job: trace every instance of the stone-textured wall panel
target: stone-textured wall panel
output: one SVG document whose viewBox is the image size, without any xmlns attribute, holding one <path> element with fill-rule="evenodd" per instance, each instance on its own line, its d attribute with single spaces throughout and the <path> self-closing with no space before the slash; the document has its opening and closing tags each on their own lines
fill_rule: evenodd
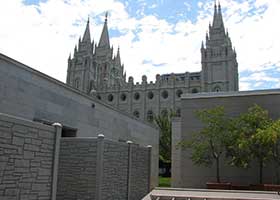
<svg viewBox="0 0 280 200">
<path fill-rule="evenodd" d="M 60 158 L 59 162 L 58 179 L 58 186 L 57 199 L 62 200 L 66 199 L 69 200 L 94 200 L 96 192 L 96 169 L 97 147 L 97 139 L 79 138 L 63 138 L 61 141 Z"/>
<path fill-rule="evenodd" d="M 53 156 L 55 140 L 55 131 L 53 127 L 48 127 L 43 125 L 1 114 L 0 117 L 0 199 L 15 199 L 28 200 L 37 199 L 41 200 L 46 199 L 51 199 Z"/>
<path fill-rule="evenodd" d="M 127 199 L 127 195 L 128 187 L 127 183 L 128 181 L 128 145 L 124 143 L 120 143 L 104 140 L 103 169 L 103 180 L 101 188 L 101 195 L 103 200 L 122 200 Z"/>
<path fill-rule="evenodd" d="M 131 154 L 132 152 L 131 159 L 132 159 L 130 172 L 131 176 L 130 187 L 130 193 L 129 200 L 139 200 L 143 198 L 149 191 L 149 172 L 150 152 L 148 148 L 141 147 L 133 145 L 132 144 L 132 149 Z"/>
</svg>

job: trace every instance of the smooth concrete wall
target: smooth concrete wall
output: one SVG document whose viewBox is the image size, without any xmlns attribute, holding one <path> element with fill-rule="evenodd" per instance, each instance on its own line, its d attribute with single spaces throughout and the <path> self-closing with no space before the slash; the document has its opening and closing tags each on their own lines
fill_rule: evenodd
<svg viewBox="0 0 280 200">
<path fill-rule="evenodd" d="M 241 113 L 246 112 L 248 108 L 254 104 L 257 104 L 269 111 L 269 116 L 274 119 L 278 119 L 280 116 L 280 90 L 264 90 L 262 91 L 252 91 L 228 93 L 220 93 L 188 95 L 184 95 L 181 102 L 182 106 L 181 121 L 181 129 L 173 129 L 172 138 L 175 141 L 179 141 L 189 139 L 191 134 L 192 133 L 201 129 L 203 125 L 197 118 L 194 113 L 196 111 L 200 109 L 206 109 L 213 108 L 217 106 L 224 106 L 226 113 L 230 116 L 236 116 Z M 178 187 L 185 187 L 204 188 L 206 182 L 215 181 L 215 167 L 209 168 L 195 166 L 190 159 L 190 155 L 189 150 L 183 150 L 179 151 L 173 151 L 172 156 L 181 158 L 172 160 L 172 166 L 179 167 L 178 173 L 172 173 L 172 183 Z M 238 169 L 234 167 L 229 167 L 224 161 L 221 165 L 221 181 L 228 182 L 246 184 L 255 184 L 259 182 L 258 163 L 252 163 L 252 167 L 247 170 Z M 269 165 L 264 168 L 264 183 L 270 183 L 276 180 L 273 168 Z"/>
<path fill-rule="evenodd" d="M 53 179 L 54 169 L 55 154 L 56 134 L 56 128 L 52 126 L 48 126 L 4 114 L 0 114 L 0 199 L 40 200 L 49 199 L 47 200 L 53 199 L 52 194 L 54 197 L 56 190 L 56 184 L 55 182 L 57 178 Z"/>
<path fill-rule="evenodd" d="M 35 118 L 55 122 L 59 122 L 63 125 L 78 129 L 77 136 L 82 137 L 94 137 L 101 133 L 107 138 L 114 140 L 130 140 L 137 144 L 153 146 L 152 163 L 152 176 L 151 187 L 157 186 L 158 166 L 158 149 L 159 133 L 157 129 L 150 124 L 134 118 L 129 115 L 119 111 L 96 99 L 90 97 L 70 87 L 65 84 L 39 72 L 1 54 L 0 55 L 0 112 L 22 117 L 32 120 Z"/>
</svg>

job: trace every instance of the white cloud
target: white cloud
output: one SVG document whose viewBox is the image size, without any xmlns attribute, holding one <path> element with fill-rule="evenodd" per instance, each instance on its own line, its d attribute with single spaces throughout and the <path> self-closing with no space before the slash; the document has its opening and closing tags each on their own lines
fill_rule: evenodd
<svg viewBox="0 0 280 200">
<path fill-rule="evenodd" d="M 125 64 L 125 68 L 128 76 L 134 75 L 136 81 L 140 81 L 143 74 L 147 75 L 149 80 L 153 80 L 156 74 L 176 72 L 201 71 L 200 58 L 200 49 L 201 41 L 205 39 L 205 34 L 208 28 L 208 22 L 212 21 L 213 1 L 198 2 L 198 6 L 201 8 L 195 22 L 185 19 L 172 24 L 165 20 L 153 15 L 145 15 L 143 8 L 148 5 L 142 0 L 142 7 L 138 9 L 143 18 L 138 19 L 128 14 L 127 9 L 128 3 L 122 3 L 115 0 L 86 0 L 82 1 L 74 0 L 69 1 L 59 0 L 50 0 L 37 6 L 25 6 L 21 0 L 0 1 L 0 52 L 18 60 L 58 79 L 64 81 L 66 76 L 68 54 L 74 49 L 79 37 L 83 34 L 88 14 L 91 18 L 91 31 L 95 41 L 99 40 L 103 24 L 104 12 L 110 11 L 109 28 L 117 29 L 122 33 L 120 37 L 110 38 L 116 50 L 120 44 L 122 60 Z M 267 70 L 273 65 L 276 70 L 280 70 L 280 59 L 279 55 L 280 49 L 280 26 L 277 26 L 280 18 L 280 0 L 257 0 L 253 5 L 256 9 L 255 13 L 259 15 L 249 15 L 252 10 L 251 1 L 242 2 L 230 0 L 220 0 L 223 9 L 225 25 L 228 29 L 233 44 L 236 48 L 240 72 L 249 71 L 253 74 L 248 77 L 240 78 L 240 90 L 246 90 L 261 84 L 265 77 L 267 81 L 276 82 L 275 78 L 268 77 L 262 70 Z M 153 64 L 164 64 L 155 68 Z M 144 59 L 152 62 L 143 64 Z M 263 13 L 264 6 L 268 7 Z M 255 85 L 250 82 L 258 81 Z M 155 4 L 150 6 L 155 7 Z"/>
</svg>

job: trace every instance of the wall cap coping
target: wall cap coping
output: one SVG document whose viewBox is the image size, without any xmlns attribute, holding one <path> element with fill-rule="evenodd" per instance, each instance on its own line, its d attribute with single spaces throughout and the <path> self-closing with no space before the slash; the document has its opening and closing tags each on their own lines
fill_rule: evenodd
<svg viewBox="0 0 280 200">
<path fill-rule="evenodd" d="M 259 90 L 243 91 L 225 92 L 219 92 L 205 93 L 187 94 L 183 94 L 181 98 L 182 100 L 187 99 L 192 99 L 211 98 L 219 98 L 232 97 L 251 96 L 271 95 L 280 95 L 280 89 L 268 89 L 266 90 Z"/>
<path fill-rule="evenodd" d="M 33 128 L 37 128 L 41 130 L 50 131 L 48 132 L 53 132 L 55 131 L 55 127 L 54 126 L 50 126 L 29 120 L 19 117 L 7 114 L 1 113 L 0 114 L 0 120 L 3 121 L 11 123 L 19 124 L 25 126 Z"/>
</svg>

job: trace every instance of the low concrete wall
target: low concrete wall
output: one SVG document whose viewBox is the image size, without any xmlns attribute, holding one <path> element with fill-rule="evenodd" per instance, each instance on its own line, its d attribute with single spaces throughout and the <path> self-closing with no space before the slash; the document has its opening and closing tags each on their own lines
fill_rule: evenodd
<svg viewBox="0 0 280 200">
<path fill-rule="evenodd" d="M 200 109 L 207 109 L 219 106 L 224 106 L 226 113 L 230 116 L 236 116 L 241 113 L 246 112 L 249 107 L 256 103 L 265 109 L 269 111 L 269 115 L 274 119 L 280 118 L 280 90 L 264 90 L 262 91 L 252 91 L 228 93 L 221 93 L 186 95 L 182 96 L 181 122 L 176 122 L 172 124 L 176 127 L 180 126 L 180 128 L 174 128 L 172 133 L 173 147 L 172 157 L 173 156 L 172 165 L 177 172 L 172 173 L 172 185 L 179 187 L 185 187 L 204 188 L 206 187 L 205 183 L 211 181 L 215 181 L 215 167 L 209 168 L 195 166 L 190 159 L 190 152 L 187 150 L 178 150 L 174 149 L 174 143 L 184 140 L 189 139 L 191 134 L 192 133 L 201 129 L 203 125 L 197 118 L 194 112 Z M 220 171 L 221 175 L 221 181 L 226 182 L 230 182 L 243 184 L 258 183 L 258 163 L 253 163 L 251 168 L 247 170 L 241 170 L 234 167 L 229 167 L 226 162 L 222 162 Z M 274 169 L 269 165 L 267 165 L 264 170 L 264 182 L 270 183 L 275 181 Z"/>
<path fill-rule="evenodd" d="M 78 199 L 105 200 L 123 200 L 127 199 L 132 200 L 138 200 L 144 197 L 150 190 L 149 186 L 151 175 L 151 149 L 146 147 L 142 147 L 132 144 L 122 143 L 104 139 L 104 137 L 99 137 L 97 138 L 62 138 L 61 143 L 60 158 L 58 174 L 58 186 L 59 184 L 57 199 L 63 199 L 74 200 Z"/>
<path fill-rule="evenodd" d="M 63 83 L 20 63 L 0 53 L 0 78 L 1 82 L 0 87 L 0 112 L 9 114 L 25 118 L 31 120 L 35 118 L 52 122 L 60 122 L 62 125 L 77 129 L 77 137 L 95 137 L 100 133 L 104 134 L 106 138 L 116 141 L 121 140 L 125 141 L 130 140 L 143 146 L 148 145 L 153 145 L 152 179 L 151 184 L 152 188 L 157 185 L 158 173 L 158 152 L 159 132 L 155 127 L 148 123 L 135 118 L 108 105 L 97 99 L 93 98 L 70 87 Z"/>
<path fill-rule="evenodd" d="M 55 199 L 56 189 L 56 177 L 54 175 L 57 168 L 57 151 L 59 147 L 56 144 L 57 137 L 56 136 L 61 134 L 61 129 L 58 129 L 53 126 L 48 126 L 14 117 L 4 114 L 0 114 L 0 199 L 11 199 L 32 200 Z"/>
</svg>

